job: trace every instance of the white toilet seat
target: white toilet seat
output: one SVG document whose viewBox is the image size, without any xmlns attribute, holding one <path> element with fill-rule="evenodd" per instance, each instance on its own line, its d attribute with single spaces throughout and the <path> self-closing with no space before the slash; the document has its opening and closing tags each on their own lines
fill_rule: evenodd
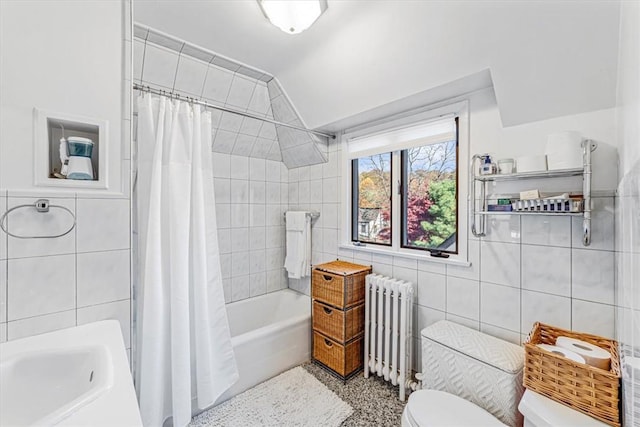
<svg viewBox="0 0 640 427">
<path fill-rule="evenodd" d="M 451 426 L 459 427 L 463 426 L 474 427 L 506 427 L 497 418 L 478 406 L 462 398 L 449 393 L 433 390 L 420 390 L 411 394 L 403 413 L 402 422 L 402 427 L 422 427 Z"/>
</svg>

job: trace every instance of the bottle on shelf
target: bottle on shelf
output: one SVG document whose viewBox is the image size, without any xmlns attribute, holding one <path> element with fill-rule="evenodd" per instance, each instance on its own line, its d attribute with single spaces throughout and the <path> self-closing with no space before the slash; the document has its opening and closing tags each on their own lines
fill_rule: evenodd
<svg viewBox="0 0 640 427">
<path fill-rule="evenodd" d="M 492 175 L 496 174 L 497 170 L 496 164 L 492 162 L 490 155 L 486 155 L 482 156 L 483 162 L 481 165 L 479 173 L 481 174 L 479 175 Z"/>
</svg>

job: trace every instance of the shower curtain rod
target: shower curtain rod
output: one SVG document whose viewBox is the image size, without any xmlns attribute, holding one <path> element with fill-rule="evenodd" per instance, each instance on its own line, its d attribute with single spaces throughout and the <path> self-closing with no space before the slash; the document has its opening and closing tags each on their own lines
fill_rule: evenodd
<svg viewBox="0 0 640 427">
<path fill-rule="evenodd" d="M 157 95 L 164 96 L 202 106 L 206 108 L 214 109 L 266 122 L 271 123 L 278 126 L 282 126 L 297 130 L 315 134 L 332 139 L 336 139 L 335 135 L 308 129 L 262 117 L 230 108 L 213 105 L 201 100 L 195 98 L 184 96 L 176 92 L 160 89 L 146 85 L 141 85 L 133 82 L 133 89 L 136 90 Z"/>
</svg>

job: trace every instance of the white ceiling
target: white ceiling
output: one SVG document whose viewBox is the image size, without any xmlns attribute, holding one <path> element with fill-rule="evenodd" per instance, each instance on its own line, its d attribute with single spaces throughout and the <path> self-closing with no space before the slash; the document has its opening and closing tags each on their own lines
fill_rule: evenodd
<svg viewBox="0 0 640 427">
<path fill-rule="evenodd" d="M 438 88 L 486 69 L 490 70 L 503 123 L 508 126 L 555 117 L 613 107 L 615 103 L 619 9 L 618 1 L 397 1 L 328 0 L 328 11 L 308 30 L 298 35 L 288 35 L 268 23 L 255 0 L 214 1 L 163 0 L 134 0 L 134 20 L 270 73 L 277 77 L 309 128 L 334 129 L 349 118 L 405 98 Z"/>
</svg>

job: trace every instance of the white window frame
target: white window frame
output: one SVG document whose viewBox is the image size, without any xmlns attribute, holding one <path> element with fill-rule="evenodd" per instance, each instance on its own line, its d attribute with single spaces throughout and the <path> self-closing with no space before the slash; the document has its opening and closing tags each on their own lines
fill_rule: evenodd
<svg viewBox="0 0 640 427">
<path fill-rule="evenodd" d="M 445 103 L 370 123 L 346 131 L 341 135 L 340 142 L 342 150 L 342 176 L 344 180 L 341 204 L 342 208 L 341 215 L 340 247 L 347 249 L 429 261 L 440 263 L 469 266 L 468 240 L 469 220 L 469 174 L 468 167 L 470 155 L 469 108 L 468 99 L 451 103 Z M 352 218 L 351 213 L 352 206 L 351 159 L 369 155 L 364 151 L 350 155 L 349 141 L 353 141 L 396 129 L 414 126 L 423 123 L 447 117 L 458 117 L 458 196 L 458 235 L 458 254 L 449 254 L 448 258 L 433 256 L 428 250 L 401 248 L 401 236 L 402 214 L 400 210 L 402 196 L 396 190 L 398 176 L 394 175 L 392 198 L 392 245 L 389 246 L 352 242 L 351 237 Z M 400 171 L 401 166 L 399 154 L 401 150 L 397 149 L 392 156 L 392 171 Z M 384 148 L 377 151 L 384 152 Z"/>
</svg>

